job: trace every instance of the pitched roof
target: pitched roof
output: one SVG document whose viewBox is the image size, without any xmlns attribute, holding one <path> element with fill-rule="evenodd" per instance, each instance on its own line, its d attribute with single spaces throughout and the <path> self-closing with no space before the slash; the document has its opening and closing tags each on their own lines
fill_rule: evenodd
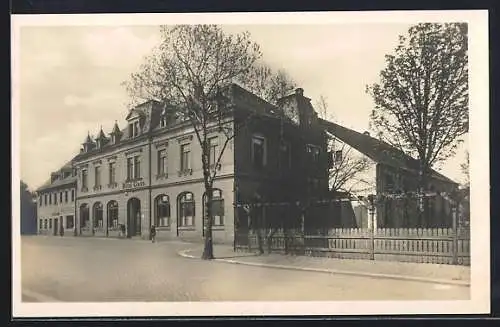
<svg viewBox="0 0 500 327">
<path fill-rule="evenodd" d="M 318 119 L 322 127 L 343 142 L 354 148 L 364 154 L 377 163 L 382 163 L 397 168 L 401 168 L 417 172 L 419 169 L 419 162 L 402 151 L 381 140 L 371 137 L 370 135 L 364 134 L 323 119 Z M 458 184 L 456 182 L 432 169 L 431 170 L 431 177 L 450 183 Z"/>
<path fill-rule="evenodd" d="M 70 176 L 67 177 L 63 179 L 57 179 L 56 181 L 52 182 L 50 177 L 45 183 L 44 183 L 39 187 L 36 190 L 36 192 L 39 192 L 45 189 L 51 188 L 76 182 L 76 177 L 70 175 Z M 62 166 L 56 172 L 71 170 L 72 170 L 72 165 L 74 158 L 72 158 L 72 159 L 68 161 Z"/>
</svg>

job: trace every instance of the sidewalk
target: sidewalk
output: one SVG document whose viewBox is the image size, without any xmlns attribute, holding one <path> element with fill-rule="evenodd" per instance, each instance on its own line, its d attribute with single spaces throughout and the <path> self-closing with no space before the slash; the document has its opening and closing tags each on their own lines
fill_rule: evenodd
<svg viewBox="0 0 500 327">
<path fill-rule="evenodd" d="M 294 256 L 275 254 L 267 254 L 259 255 L 255 253 L 234 252 L 232 246 L 220 245 L 214 245 L 214 249 L 215 261 L 273 268 L 297 270 L 316 272 L 342 274 L 363 276 L 365 277 L 399 279 L 427 282 L 441 284 L 448 284 L 466 286 L 470 286 L 470 267 L 464 266 L 410 263 L 374 260 L 355 260 L 300 256 Z M 181 256 L 194 259 L 201 259 L 202 249 L 201 245 L 197 245 L 190 249 L 179 252 Z"/>
</svg>

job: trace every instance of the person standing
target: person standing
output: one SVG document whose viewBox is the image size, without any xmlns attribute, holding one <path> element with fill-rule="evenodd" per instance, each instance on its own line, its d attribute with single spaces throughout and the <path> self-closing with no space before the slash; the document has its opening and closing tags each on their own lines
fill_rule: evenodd
<svg viewBox="0 0 500 327">
<path fill-rule="evenodd" d="M 150 231 L 150 236 L 153 244 L 154 242 L 155 244 L 156 233 L 156 229 L 155 225 L 152 225 Z"/>
</svg>

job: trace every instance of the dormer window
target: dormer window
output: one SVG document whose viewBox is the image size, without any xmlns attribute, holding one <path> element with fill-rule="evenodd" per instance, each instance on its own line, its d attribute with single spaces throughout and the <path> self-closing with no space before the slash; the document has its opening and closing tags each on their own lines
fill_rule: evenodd
<svg viewBox="0 0 500 327">
<path fill-rule="evenodd" d="M 162 115 L 160 119 L 160 127 L 162 128 L 167 126 L 167 118 L 165 114 L 162 114 Z"/>
<path fill-rule="evenodd" d="M 130 138 L 133 138 L 139 136 L 140 131 L 140 127 L 139 122 L 138 120 L 129 124 L 129 134 Z"/>
<path fill-rule="evenodd" d="M 96 141 L 97 148 L 100 149 L 102 145 L 102 141 L 100 139 Z"/>
</svg>

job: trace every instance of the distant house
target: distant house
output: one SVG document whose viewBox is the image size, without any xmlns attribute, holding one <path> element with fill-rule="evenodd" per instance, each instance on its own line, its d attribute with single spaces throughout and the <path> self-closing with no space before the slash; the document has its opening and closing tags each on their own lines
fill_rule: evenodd
<svg viewBox="0 0 500 327">
<path fill-rule="evenodd" d="M 324 128 L 333 138 L 332 152 L 334 153 L 333 164 L 335 165 L 338 158 L 346 155 L 365 159 L 368 163 L 367 167 L 353 178 L 346 182 L 346 187 L 354 197 L 361 200 L 353 202 L 353 211 L 356 215 L 357 227 L 367 227 L 369 223 L 366 207 L 366 201 L 362 201 L 370 194 L 377 195 L 378 200 L 375 216 L 376 226 L 380 228 L 421 227 L 444 227 L 451 226 L 451 207 L 446 199 L 437 195 L 425 200 L 428 209 L 427 214 L 423 221 L 418 221 L 417 204 L 417 198 L 404 197 L 399 200 L 395 195 L 402 194 L 415 193 L 418 189 L 419 162 L 406 154 L 385 142 L 371 136 L 367 132 L 361 133 L 326 120 L 321 120 L 321 124 Z M 452 180 L 432 169 L 428 177 L 428 190 L 437 193 L 443 192 L 448 193 L 458 190 L 458 184 Z"/>
</svg>

